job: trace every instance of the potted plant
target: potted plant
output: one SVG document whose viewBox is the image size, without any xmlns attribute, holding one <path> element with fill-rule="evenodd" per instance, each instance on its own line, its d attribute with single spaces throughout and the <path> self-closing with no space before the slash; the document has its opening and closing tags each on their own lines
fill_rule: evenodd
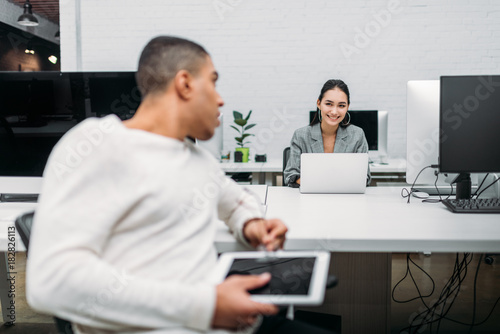
<svg viewBox="0 0 500 334">
<path fill-rule="evenodd" d="M 233 111 L 234 121 L 235 124 L 241 128 L 238 128 L 233 125 L 230 126 L 239 132 L 239 136 L 235 138 L 236 142 L 239 147 L 236 148 L 236 152 L 242 152 L 242 157 L 241 162 L 248 162 L 249 152 L 249 148 L 244 145 L 251 143 L 245 139 L 249 137 L 254 135 L 245 132 L 250 129 L 257 124 L 247 124 L 253 110 L 250 110 L 247 116 L 244 119 L 242 114 L 237 111 Z M 236 160 L 236 153 L 235 158 Z"/>
</svg>

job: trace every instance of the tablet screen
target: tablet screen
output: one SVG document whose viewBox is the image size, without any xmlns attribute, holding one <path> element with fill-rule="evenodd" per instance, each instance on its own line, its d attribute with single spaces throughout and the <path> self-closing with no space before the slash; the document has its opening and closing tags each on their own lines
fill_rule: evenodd
<svg viewBox="0 0 500 334">
<path fill-rule="evenodd" d="M 263 287 L 248 292 L 252 294 L 269 295 L 306 295 L 308 294 L 316 258 L 312 257 L 308 257 L 296 258 L 292 257 L 288 258 L 283 258 L 272 259 L 262 258 L 234 259 L 229 270 L 227 277 L 235 274 L 242 275 L 258 275 L 267 272 L 272 275 L 270 283 Z"/>
</svg>

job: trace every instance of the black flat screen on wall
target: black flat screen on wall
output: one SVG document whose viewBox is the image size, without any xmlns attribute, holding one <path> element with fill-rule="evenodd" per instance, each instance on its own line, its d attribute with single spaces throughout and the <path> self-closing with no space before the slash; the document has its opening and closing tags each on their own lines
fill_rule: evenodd
<svg viewBox="0 0 500 334">
<path fill-rule="evenodd" d="M 86 118 L 91 117 L 100 117 L 110 114 L 115 114 L 124 120 L 132 117 L 140 103 L 141 97 L 135 82 L 135 72 L 0 72 L 0 176 L 42 176 L 47 159 L 52 149 L 59 139 L 71 128 Z"/>
</svg>

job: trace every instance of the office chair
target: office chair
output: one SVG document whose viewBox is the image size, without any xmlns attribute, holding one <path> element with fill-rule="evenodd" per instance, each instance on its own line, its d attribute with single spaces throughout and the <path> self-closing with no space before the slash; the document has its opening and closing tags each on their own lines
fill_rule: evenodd
<svg viewBox="0 0 500 334">
<path fill-rule="evenodd" d="M 283 166 L 282 170 L 283 180 L 283 186 L 287 186 L 286 185 L 284 181 L 284 172 L 286 168 L 286 166 L 290 156 L 290 147 L 286 147 L 283 152 Z"/>
<path fill-rule="evenodd" d="M 295 310 L 295 306 L 291 305 L 281 311 L 281 314 L 287 316 L 285 317 L 291 320 L 299 320 L 306 323 L 331 331 L 335 333 L 341 333 L 341 317 L 337 315 L 321 313 L 313 311 L 301 310 Z M 328 275 L 326 285 L 326 289 L 330 289 L 336 286 L 338 282 L 337 276 L 333 275 Z"/>
<path fill-rule="evenodd" d="M 15 224 L 17 230 L 26 249 L 26 253 L 28 257 L 29 246 L 29 242 L 33 220 L 34 212 L 28 212 L 23 214 L 16 219 Z M 56 324 L 58 334 L 73 334 L 72 326 L 70 322 L 56 317 L 53 318 Z"/>
</svg>

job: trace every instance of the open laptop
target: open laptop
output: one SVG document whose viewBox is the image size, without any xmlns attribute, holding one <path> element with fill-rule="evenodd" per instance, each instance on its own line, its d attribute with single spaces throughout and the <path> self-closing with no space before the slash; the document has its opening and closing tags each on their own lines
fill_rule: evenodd
<svg viewBox="0 0 500 334">
<path fill-rule="evenodd" d="M 300 193 L 338 193 L 342 194 L 349 193 L 364 193 L 366 189 L 367 174 L 368 166 L 368 153 L 336 153 L 330 154 L 326 153 L 303 153 L 301 156 L 301 165 L 300 188 Z"/>
</svg>

